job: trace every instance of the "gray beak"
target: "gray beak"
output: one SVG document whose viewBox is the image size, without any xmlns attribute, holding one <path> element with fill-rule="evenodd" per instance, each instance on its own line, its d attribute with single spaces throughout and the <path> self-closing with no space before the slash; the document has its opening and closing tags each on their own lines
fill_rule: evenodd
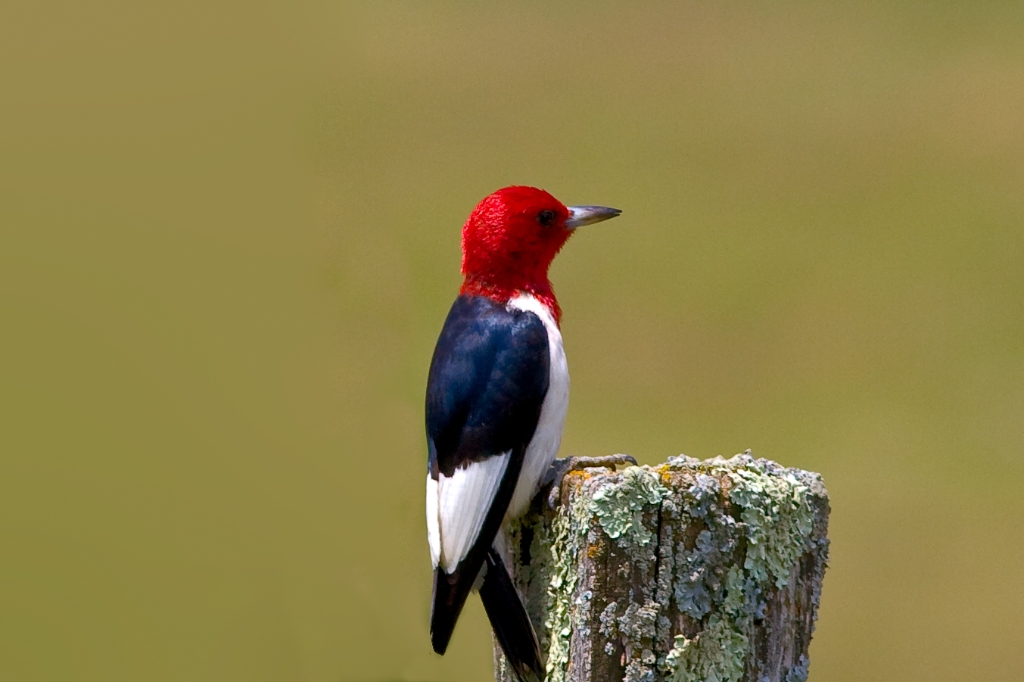
<svg viewBox="0 0 1024 682">
<path fill-rule="evenodd" d="M 573 229 L 613 218 L 621 214 L 621 210 L 613 208 L 598 206 L 568 206 L 569 216 L 565 223 L 566 228 Z"/>
</svg>

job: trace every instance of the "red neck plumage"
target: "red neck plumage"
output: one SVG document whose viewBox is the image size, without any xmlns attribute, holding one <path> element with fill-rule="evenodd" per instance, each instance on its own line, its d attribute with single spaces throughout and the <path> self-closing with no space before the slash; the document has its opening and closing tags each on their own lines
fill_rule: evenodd
<svg viewBox="0 0 1024 682">
<path fill-rule="evenodd" d="M 466 275 L 460 290 L 460 295 L 469 295 L 484 296 L 502 304 L 506 304 L 521 294 L 529 294 L 535 297 L 550 310 L 556 323 L 560 325 L 561 317 L 561 311 L 550 282 L 546 278 L 542 281 L 522 282 L 515 284 L 499 285 L 480 277 L 472 275 Z"/>
</svg>

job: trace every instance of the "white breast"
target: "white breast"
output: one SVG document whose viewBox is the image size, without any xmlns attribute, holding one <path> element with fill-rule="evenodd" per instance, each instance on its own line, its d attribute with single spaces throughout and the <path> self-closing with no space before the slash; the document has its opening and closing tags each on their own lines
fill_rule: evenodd
<svg viewBox="0 0 1024 682">
<path fill-rule="evenodd" d="M 542 320 L 547 331 L 550 356 L 549 384 L 535 432 L 527 448 L 523 465 L 515 491 L 505 519 L 516 518 L 525 512 L 537 491 L 537 487 L 541 478 L 554 461 L 559 448 L 567 411 L 569 391 L 569 375 L 560 331 L 550 310 L 532 295 L 522 294 L 508 303 L 509 308 L 533 312 Z"/>
</svg>

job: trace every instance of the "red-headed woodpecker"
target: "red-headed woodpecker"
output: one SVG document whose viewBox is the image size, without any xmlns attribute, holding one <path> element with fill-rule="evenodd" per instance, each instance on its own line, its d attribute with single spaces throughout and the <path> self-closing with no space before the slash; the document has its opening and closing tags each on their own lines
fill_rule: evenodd
<svg viewBox="0 0 1024 682">
<path fill-rule="evenodd" d="M 542 189 L 513 185 L 485 197 L 472 212 L 462 231 L 462 288 L 445 321 L 430 366 L 426 399 L 426 426 L 429 451 L 426 504 L 428 536 L 434 576 L 431 622 L 432 646 L 443 655 L 469 592 L 476 586 L 496 636 L 517 677 L 523 682 L 539 682 L 544 676 L 537 639 L 519 595 L 506 568 L 508 557 L 502 526 L 526 511 L 558 452 L 568 404 L 569 377 L 559 326 L 561 312 L 547 275 L 552 260 L 576 228 L 620 215 L 617 209 L 595 206 L 566 206 Z"/>
</svg>

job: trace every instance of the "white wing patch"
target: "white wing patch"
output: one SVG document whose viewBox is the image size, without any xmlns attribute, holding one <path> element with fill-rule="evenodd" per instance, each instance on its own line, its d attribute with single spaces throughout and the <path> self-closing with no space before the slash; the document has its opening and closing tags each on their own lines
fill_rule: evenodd
<svg viewBox="0 0 1024 682">
<path fill-rule="evenodd" d="M 438 503 L 438 484 L 428 472 L 426 479 L 426 513 L 428 537 L 432 564 L 435 569 L 438 565 L 441 551 L 441 542 L 439 528 Z"/>
<path fill-rule="evenodd" d="M 441 474 L 435 483 L 428 475 L 427 492 L 428 536 L 431 547 L 431 554 L 435 567 L 439 566 L 450 574 L 468 553 L 478 536 L 512 455 L 510 451 L 457 469 L 450 478 Z"/>
</svg>

